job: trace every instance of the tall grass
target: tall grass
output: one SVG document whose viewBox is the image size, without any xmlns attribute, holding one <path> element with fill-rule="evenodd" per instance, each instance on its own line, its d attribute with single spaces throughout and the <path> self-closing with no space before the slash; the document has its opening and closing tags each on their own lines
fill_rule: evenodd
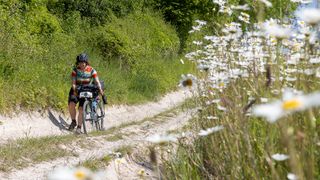
<svg viewBox="0 0 320 180">
<path fill-rule="evenodd" d="M 204 48 L 190 53 L 186 56 L 197 63 L 200 71 L 198 75 L 201 79 L 197 82 L 199 96 L 196 100 L 201 108 L 199 115 L 192 121 L 193 129 L 189 129 L 194 133 L 193 140 L 181 138 L 176 154 L 163 164 L 165 170 L 163 172 L 166 179 L 295 179 L 319 179 L 320 165 L 319 152 L 319 116 L 318 101 L 312 99 L 305 101 L 308 97 L 319 97 L 319 37 L 314 37 L 316 41 L 312 40 L 310 34 L 319 32 L 316 26 L 299 22 L 300 27 L 278 25 L 279 21 L 266 21 L 264 26 L 258 25 L 250 32 L 242 32 L 239 24 L 233 23 L 224 25 L 225 35 L 221 36 L 207 36 L 206 40 L 202 40 Z M 217 132 L 207 128 L 221 126 L 225 128 Z M 288 158 L 278 159 L 276 154 L 281 154 Z M 292 35 L 296 28 L 298 36 Z M 185 86 L 195 84 L 193 83 L 184 83 Z M 285 27 L 292 28 L 290 33 Z M 198 131 L 207 130 L 205 134 Z M 274 116 L 280 111 L 278 118 Z M 303 39 L 295 38 L 301 35 Z M 310 93 L 314 94 L 302 96 Z"/>
</svg>

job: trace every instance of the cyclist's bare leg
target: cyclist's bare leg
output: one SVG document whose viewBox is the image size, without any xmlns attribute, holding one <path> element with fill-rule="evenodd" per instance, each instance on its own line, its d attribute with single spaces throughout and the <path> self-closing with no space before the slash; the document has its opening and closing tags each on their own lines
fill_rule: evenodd
<svg viewBox="0 0 320 180">
<path fill-rule="evenodd" d="M 81 127 L 83 119 L 83 107 L 78 106 L 80 107 L 79 108 L 78 111 L 79 109 L 78 120 L 78 127 Z"/>
<path fill-rule="evenodd" d="M 68 106 L 69 112 L 72 120 L 75 120 L 76 118 L 76 104 L 74 102 L 70 102 Z"/>
</svg>

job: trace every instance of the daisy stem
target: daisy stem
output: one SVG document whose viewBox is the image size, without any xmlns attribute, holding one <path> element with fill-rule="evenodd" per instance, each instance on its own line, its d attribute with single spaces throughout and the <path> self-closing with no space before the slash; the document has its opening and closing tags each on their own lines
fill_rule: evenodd
<svg viewBox="0 0 320 180">
<path fill-rule="evenodd" d="M 300 157 L 296 150 L 294 140 L 294 131 L 293 133 L 290 129 L 293 127 L 288 127 L 285 121 L 281 121 L 279 124 L 282 132 L 283 142 L 285 142 L 285 146 L 287 147 L 289 155 L 289 162 L 291 170 L 295 174 L 300 178 L 298 179 L 305 179 L 304 176 L 304 175 L 300 162 Z M 291 122 L 293 120 L 291 116 L 290 118 Z"/>
<path fill-rule="evenodd" d="M 311 133 L 307 136 L 308 138 L 308 142 L 310 146 L 306 149 L 310 151 L 306 156 L 308 166 L 307 171 L 307 179 L 313 179 L 314 175 L 314 163 L 315 145 L 314 146 L 315 142 L 316 144 L 317 134 L 315 130 L 316 124 L 316 117 L 315 119 L 314 114 L 311 108 L 310 110 L 309 108 L 308 113 L 308 117 L 307 122 L 309 127 L 308 128 L 308 132 Z"/>
<path fill-rule="evenodd" d="M 276 74 L 277 78 L 277 83 L 276 81 L 277 88 L 281 89 L 282 87 L 281 81 L 280 79 L 281 75 L 281 71 L 283 63 L 282 62 L 280 56 L 281 41 L 282 40 L 278 38 L 277 40 L 276 51 L 276 56 L 277 70 Z"/>
</svg>

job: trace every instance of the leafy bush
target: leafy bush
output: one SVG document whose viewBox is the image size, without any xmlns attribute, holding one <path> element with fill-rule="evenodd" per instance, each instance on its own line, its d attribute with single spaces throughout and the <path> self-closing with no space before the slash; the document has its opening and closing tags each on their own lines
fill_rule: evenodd
<svg viewBox="0 0 320 180">
<path fill-rule="evenodd" d="M 139 60 L 147 59 L 153 57 L 167 55 L 169 56 L 177 52 L 178 39 L 173 29 L 164 23 L 164 22 L 159 15 L 149 12 L 138 12 L 129 15 L 125 18 L 119 18 L 113 17 L 109 25 L 99 27 L 98 30 L 93 32 L 92 37 L 93 37 L 90 41 L 93 45 L 99 49 L 102 56 L 106 57 L 110 61 L 115 61 L 126 67 L 131 67 Z"/>
<path fill-rule="evenodd" d="M 106 82 L 106 92 L 111 103 L 134 103 L 152 99 L 158 95 L 175 87 L 176 81 L 183 69 L 173 65 L 179 62 L 176 55 L 178 39 L 174 29 L 163 21 L 161 15 L 147 10 L 139 11 L 141 4 L 132 1 L 132 5 L 129 9 L 131 13 L 119 16 L 112 14 L 108 16 L 108 23 L 95 26 L 89 17 L 85 17 L 77 9 L 58 11 L 60 9 L 51 5 L 59 5 L 51 1 L 19 1 L 13 0 L 0 4 L 0 24 L 4 29 L 0 36 L 0 87 L 7 87 L 0 91 L 4 95 L 0 102 L 0 112 L 7 112 L 13 110 L 16 105 L 28 109 L 53 107 L 62 110 L 66 110 L 67 104 L 67 98 L 70 86 L 70 73 L 75 61 L 76 55 L 82 52 L 89 53 L 91 64 L 99 72 L 99 77 Z M 169 69 L 176 73 L 165 78 Z M 120 5 L 125 10 L 128 7 Z M 177 67 L 177 71 L 172 70 Z"/>
<path fill-rule="evenodd" d="M 64 16 L 66 13 L 75 12 L 79 12 L 79 13 L 83 19 L 88 19 L 92 25 L 100 25 L 107 24 L 110 16 L 114 15 L 117 17 L 124 17 L 129 14 L 134 12 L 142 7 L 144 2 L 143 0 L 129 0 L 125 1 L 111 0 L 95 0 L 97 1 L 77 0 L 73 1 L 67 0 L 62 0 L 54 1 L 52 0 L 48 2 L 47 7 L 51 12 L 60 16 Z"/>
</svg>

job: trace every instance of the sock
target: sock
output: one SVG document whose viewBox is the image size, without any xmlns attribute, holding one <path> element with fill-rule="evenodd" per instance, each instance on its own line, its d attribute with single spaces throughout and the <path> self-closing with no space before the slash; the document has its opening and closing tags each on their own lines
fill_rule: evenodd
<svg viewBox="0 0 320 180">
<path fill-rule="evenodd" d="M 76 120 L 75 119 L 71 119 L 73 120 L 71 121 L 76 123 Z"/>
<path fill-rule="evenodd" d="M 77 125 L 77 128 L 81 129 L 81 126 Z"/>
</svg>

